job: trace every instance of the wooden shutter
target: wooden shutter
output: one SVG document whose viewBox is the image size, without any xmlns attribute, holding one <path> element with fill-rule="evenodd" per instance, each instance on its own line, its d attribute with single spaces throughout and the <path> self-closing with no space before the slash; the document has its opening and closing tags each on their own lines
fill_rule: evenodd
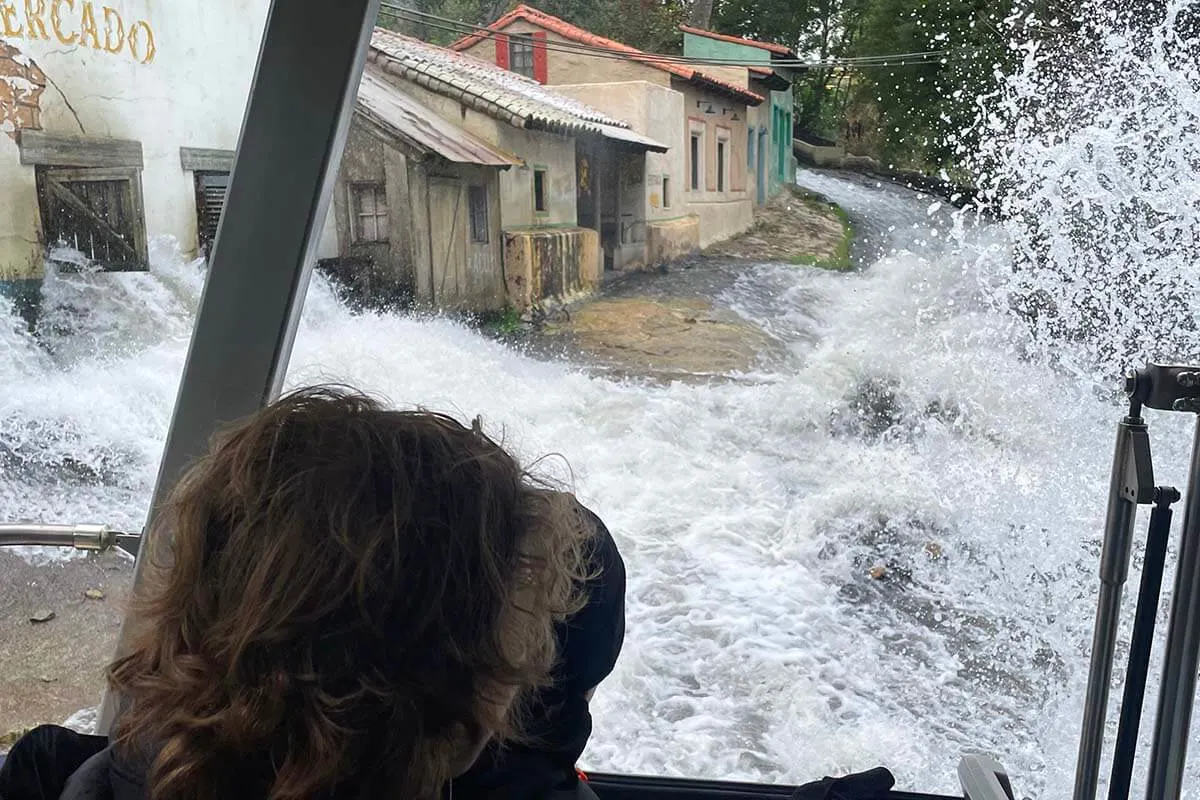
<svg viewBox="0 0 1200 800">
<path fill-rule="evenodd" d="M 509 69 L 509 37 L 503 34 L 498 34 L 494 37 L 496 52 L 496 65 L 504 69 Z"/>
<path fill-rule="evenodd" d="M 215 239 L 227 196 L 230 176 L 224 172 L 199 172 L 195 175 L 197 192 L 198 234 L 200 248 L 203 254 L 208 254 Z"/>
<path fill-rule="evenodd" d="M 533 32 L 533 78 L 542 84 L 548 83 L 548 63 L 547 40 L 547 33 L 543 31 Z"/>
<path fill-rule="evenodd" d="M 75 250 L 100 269 L 119 271 L 145 270 L 148 263 L 139 171 L 133 168 L 73 168 L 40 166 L 36 172 L 45 241 L 50 249 L 64 246 Z"/>
</svg>

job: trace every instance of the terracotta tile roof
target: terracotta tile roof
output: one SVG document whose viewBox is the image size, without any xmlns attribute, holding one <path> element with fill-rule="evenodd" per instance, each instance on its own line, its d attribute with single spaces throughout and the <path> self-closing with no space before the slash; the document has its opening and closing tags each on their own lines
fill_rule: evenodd
<svg viewBox="0 0 1200 800">
<path fill-rule="evenodd" d="M 751 105 L 757 105 L 763 102 L 764 98 L 752 92 L 707 74 L 688 65 L 658 58 L 630 46 L 592 33 L 554 16 L 527 5 L 520 5 L 495 21 L 484 30 L 470 34 L 450 45 L 451 49 L 460 51 L 471 47 L 490 36 L 489 32 L 501 31 L 518 20 L 525 21 L 580 44 L 631 55 L 631 60 L 641 62 L 669 73 L 689 82 L 732 96 Z"/>
<path fill-rule="evenodd" d="M 680 30 L 686 33 L 722 41 L 739 44 L 766 50 L 774 54 L 794 59 L 798 58 L 793 49 L 786 46 L 773 43 L 759 41 L 742 37 L 728 35 L 693 27 L 686 25 L 680 25 Z"/>
<path fill-rule="evenodd" d="M 628 123 L 611 117 L 579 101 L 556 92 L 530 79 L 464 53 L 459 53 L 376 27 L 373 33 L 368 61 L 376 71 L 400 76 L 438 94 L 459 100 L 481 112 L 521 128 L 539 129 L 570 134 L 584 132 L 622 141 L 647 149 L 666 152 L 666 146 L 632 131 Z"/>
</svg>

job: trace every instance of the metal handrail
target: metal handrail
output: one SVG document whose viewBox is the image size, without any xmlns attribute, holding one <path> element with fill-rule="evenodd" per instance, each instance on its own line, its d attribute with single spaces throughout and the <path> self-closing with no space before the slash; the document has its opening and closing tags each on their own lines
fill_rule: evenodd
<svg viewBox="0 0 1200 800">
<path fill-rule="evenodd" d="M 97 552 L 107 550 L 114 547 L 136 557 L 141 535 L 112 530 L 108 525 L 90 524 L 78 524 L 0 523 L 0 547 L 19 546 L 50 547 L 69 547 L 79 550 Z"/>
</svg>

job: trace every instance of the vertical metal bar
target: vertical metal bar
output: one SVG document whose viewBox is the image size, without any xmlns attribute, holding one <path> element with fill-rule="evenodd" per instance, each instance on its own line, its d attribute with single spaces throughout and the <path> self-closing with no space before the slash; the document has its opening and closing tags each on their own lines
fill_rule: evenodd
<svg viewBox="0 0 1200 800">
<path fill-rule="evenodd" d="M 1104 723 L 1107 709 L 1123 585 L 1127 577 L 1137 496 L 1137 452 L 1140 437 L 1147 437 L 1145 423 L 1139 417 L 1125 417 L 1119 424 L 1111 475 L 1110 490 L 1100 568 L 1101 585 L 1094 630 L 1094 636 L 1074 789 L 1074 800 L 1095 800 L 1103 747 Z M 1130 487 L 1131 464 L 1135 486 Z"/>
<path fill-rule="evenodd" d="M 220 223 L 149 514 L 147 536 L 154 536 L 154 515 L 188 463 L 204 451 L 212 434 L 220 425 L 251 413 L 278 395 L 284 379 L 321 230 L 328 208 L 380 0 L 274 0 L 270 9 L 244 120 L 225 210 Z M 112 698 L 106 697 L 99 725 L 101 733 L 109 730 L 118 709 Z M 120 634 L 118 653 L 125 652 L 135 621 L 127 615 Z M 135 593 L 145 578 L 147 547 L 143 547 L 135 573 Z"/>
<path fill-rule="evenodd" d="M 1177 800 L 1181 794 L 1191 716 L 1196 688 L 1197 666 L 1200 661 L 1200 522 L 1200 421 L 1194 435 L 1175 585 L 1164 659 L 1164 667 L 1150 765 L 1147 800 Z"/>
<path fill-rule="evenodd" d="M 1141 584 L 1136 608 L 1118 729 L 1108 790 L 1108 800 L 1128 800 L 1135 758 L 1161 588 L 1173 512 L 1170 505 L 1179 500 L 1179 493 L 1171 487 L 1161 487 L 1157 492 L 1156 504 L 1151 514 L 1143 562 Z"/>
</svg>

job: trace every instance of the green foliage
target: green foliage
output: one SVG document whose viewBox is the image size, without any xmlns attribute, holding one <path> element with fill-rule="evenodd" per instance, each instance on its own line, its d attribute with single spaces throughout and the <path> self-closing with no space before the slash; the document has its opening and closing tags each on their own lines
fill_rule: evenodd
<svg viewBox="0 0 1200 800">
<path fill-rule="evenodd" d="M 843 235 L 832 258 L 823 258 L 807 252 L 792 256 L 791 263 L 797 265 L 811 266 L 834 271 L 849 271 L 854 268 L 850 257 L 855 230 L 847 212 L 839 205 L 820 194 L 799 188 L 794 188 L 792 192 L 807 205 L 819 211 L 832 213 L 840 220 L 843 230 Z"/>
<path fill-rule="evenodd" d="M 865 0 L 734 0 L 721 0 L 713 15 L 713 28 L 721 32 L 789 46 L 803 57 L 822 61 L 843 57 L 854 38 L 856 16 Z M 831 121 L 830 109 L 845 105 L 845 90 L 833 78 L 833 70 L 828 67 L 813 67 L 803 71 L 795 78 L 796 96 L 795 122 L 800 129 L 824 136 L 837 132 L 839 126 Z"/>
<path fill-rule="evenodd" d="M 942 51 L 940 58 L 924 62 L 914 58 L 857 70 L 861 76 L 856 95 L 878 111 L 881 154 L 894 167 L 939 168 L 952 164 L 957 150 L 972 146 L 961 138 L 974 120 L 976 98 L 992 89 L 997 74 L 1008 70 L 1012 56 L 1007 47 L 1003 22 L 1012 9 L 1014 0 L 872 0 L 863 4 L 850 54 L 859 56 Z"/>
<path fill-rule="evenodd" d="M 504 339 L 512 337 L 523 330 L 523 321 L 520 313 L 514 307 L 506 305 L 503 310 L 497 311 L 477 313 L 470 315 L 469 321 L 480 330 L 491 336 Z"/>
</svg>

